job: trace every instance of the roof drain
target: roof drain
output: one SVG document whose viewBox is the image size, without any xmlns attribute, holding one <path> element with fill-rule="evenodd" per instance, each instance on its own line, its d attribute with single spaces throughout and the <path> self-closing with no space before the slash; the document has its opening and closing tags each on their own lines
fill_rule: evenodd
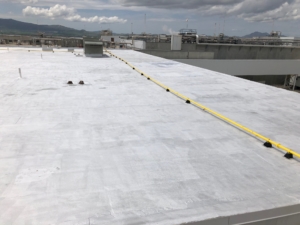
<svg viewBox="0 0 300 225">
<path fill-rule="evenodd" d="M 67 85 L 68 84 L 70 84 L 70 85 L 74 83 L 72 81 L 68 81 Z"/>
<path fill-rule="evenodd" d="M 84 85 L 84 81 L 80 81 L 79 84 Z"/>
</svg>

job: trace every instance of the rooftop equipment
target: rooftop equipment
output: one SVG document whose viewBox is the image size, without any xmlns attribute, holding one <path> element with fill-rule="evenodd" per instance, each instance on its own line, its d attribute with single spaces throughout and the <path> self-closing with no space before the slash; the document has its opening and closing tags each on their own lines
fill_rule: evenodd
<svg viewBox="0 0 300 225">
<path fill-rule="evenodd" d="M 182 48 L 182 36 L 180 35 L 172 35 L 171 38 L 171 49 L 172 51 L 176 50 L 180 51 Z"/>
<path fill-rule="evenodd" d="M 98 41 L 94 40 L 93 41 L 85 40 L 84 45 L 84 54 L 88 57 L 102 57 L 103 55 L 103 42 Z"/>
</svg>

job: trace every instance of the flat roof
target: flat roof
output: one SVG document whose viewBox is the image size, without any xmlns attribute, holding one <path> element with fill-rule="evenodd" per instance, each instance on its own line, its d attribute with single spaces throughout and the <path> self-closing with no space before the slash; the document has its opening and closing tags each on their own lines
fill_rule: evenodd
<svg viewBox="0 0 300 225">
<path fill-rule="evenodd" d="M 0 52 L 0 177 L 0 224 L 178 224 L 226 217 L 299 205 L 300 161 L 284 159 L 282 151 L 265 148 L 262 142 L 172 95 L 142 76 L 119 59 L 111 57 L 97 58 L 77 57 L 69 51 L 41 52 L 18 48 L 8 51 L 4 48 Z M 300 94 L 223 74 L 129 50 L 114 50 L 113 52 L 168 86 L 256 131 L 300 152 L 300 131 Z M 74 85 L 68 85 L 67 81 L 73 81 Z M 22 79 L 18 74 L 21 67 Z M 81 79 L 86 85 L 78 84 Z M 83 51 L 75 49 L 77 54 Z"/>
</svg>

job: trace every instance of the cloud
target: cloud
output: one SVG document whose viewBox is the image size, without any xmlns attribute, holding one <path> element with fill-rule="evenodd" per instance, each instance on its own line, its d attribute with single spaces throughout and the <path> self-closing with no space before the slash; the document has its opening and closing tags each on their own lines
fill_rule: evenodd
<svg viewBox="0 0 300 225">
<path fill-rule="evenodd" d="M 54 6 L 49 8 L 43 8 L 28 6 L 27 7 L 23 9 L 23 15 L 28 16 L 38 16 L 45 17 L 53 19 L 60 18 L 62 18 L 69 21 L 80 22 L 98 23 L 102 24 L 115 23 L 123 23 L 127 22 L 127 20 L 116 17 L 118 16 L 108 17 L 100 17 L 96 16 L 88 18 L 80 16 L 81 15 L 77 14 L 75 9 L 70 7 L 68 7 L 65 5 L 60 5 L 58 4 Z"/>
<path fill-rule="evenodd" d="M 75 7 L 77 9 L 86 9 L 84 10 L 95 9 L 102 10 L 106 9 L 113 10 L 140 11 L 150 11 L 154 13 L 165 13 L 165 18 L 159 19 L 154 18 L 153 21 L 162 22 L 175 22 L 170 19 L 164 19 L 169 17 L 173 14 L 185 16 L 188 14 L 192 15 L 209 16 L 219 16 L 221 17 L 234 16 L 250 22 L 263 22 L 275 20 L 281 21 L 300 20 L 298 14 L 300 11 L 300 0 L 70 0 L 63 3 L 69 6 Z M 98 17 L 98 19 L 94 17 L 86 18 L 75 13 L 66 19 L 72 21 L 94 21 L 106 23 L 109 21 L 116 21 L 122 23 L 122 19 L 114 17 Z M 50 5 L 61 4 L 61 0 L 5 0 L 3 1 L 17 2 L 29 5 L 35 4 L 35 6 L 43 7 L 37 9 L 43 9 L 45 5 Z"/>
<path fill-rule="evenodd" d="M 61 17 L 66 17 L 71 16 L 75 14 L 75 9 L 73 8 L 68 8 L 64 5 L 60 5 L 58 4 L 54 6 L 49 8 L 50 9 L 44 8 L 40 8 L 28 6 L 24 9 L 23 10 L 23 14 L 26 16 L 40 16 L 47 17 L 53 19 Z"/>
<path fill-rule="evenodd" d="M 109 0 L 112 2 L 117 3 L 125 7 L 143 7 L 163 9 L 171 10 L 169 9 L 177 10 L 177 12 L 183 11 L 186 13 L 190 12 L 208 16 L 236 16 L 250 22 L 265 22 L 275 20 L 296 20 L 300 19 L 297 12 L 300 12 L 300 0 L 191 0 L 187 1 L 179 0 L 172 0 L 168 1 L 164 0 Z"/>
<path fill-rule="evenodd" d="M 264 1 L 260 1 L 256 3 L 250 0 L 246 0 L 241 4 L 236 5 L 235 7 L 228 11 L 228 14 L 232 14 L 236 15 L 240 18 L 244 19 L 251 22 L 268 22 L 277 20 L 278 21 L 297 20 L 300 18 L 298 12 L 299 7 L 300 8 L 300 0 L 288 0 L 284 1 L 280 0 Z"/>
<path fill-rule="evenodd" d="M 268 22 L 276 20 L 281 21 L 296 20 L 300 19 L 300 16 L 297 8 L 295 8 L 286 2 L 287 3 L 285 3 L 279 7 L 273 10 L 271 10 L 261 14 L 250 13 L 246 14 L 241 14 L 239 17 L 251 22 L 261 21 L 264 22 Z"/>
<path fill-rule="evenodd" d="M 19 4 L 20 3 L 26 5 L 31 4 L 35 4 L 39 2 L 39 0 L 0 0 L 1 3 L 1 1 L 4 2 L 15 3 Z"/>
<path fill-rule="evenodd" d="M 225 5 L 230 5 L 242 2 L 244 0 L 190 0 L 186 1 L 182 0 L 168 0 L 170 1 L 162 0 L 150 0 L 152 1 L 146 0 L 110 0 L 113 2 L 121 4 L 128 7 L 135 6 L 142 6 L 155 8 L 176 9 L 198 9 L 204 6 Z"/>
<path fill-rule="evenodd" d="M 38 2 L 38 0 L 21 0 L 21 3 L 24 4 L 34 4 Z"/>
<path fill-rule="evenodd" d="M 146 21 L 162 22 L 173 22 L 178 21 L 176 19 L 172 18 L 151 18 Z"/>
</svg>

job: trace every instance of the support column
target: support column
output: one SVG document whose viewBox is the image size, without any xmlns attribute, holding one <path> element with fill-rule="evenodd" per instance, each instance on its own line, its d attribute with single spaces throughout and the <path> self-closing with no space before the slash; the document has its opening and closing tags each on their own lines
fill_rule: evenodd
<svg viewBox="0 0 300 225">
<path fill-rule="evenodd" d="M 295 90 L 297 79 L 298 75 L 294 75 L 293 78 L 294 78 L 293 85 L 293 90 Z"/>
</svg>

